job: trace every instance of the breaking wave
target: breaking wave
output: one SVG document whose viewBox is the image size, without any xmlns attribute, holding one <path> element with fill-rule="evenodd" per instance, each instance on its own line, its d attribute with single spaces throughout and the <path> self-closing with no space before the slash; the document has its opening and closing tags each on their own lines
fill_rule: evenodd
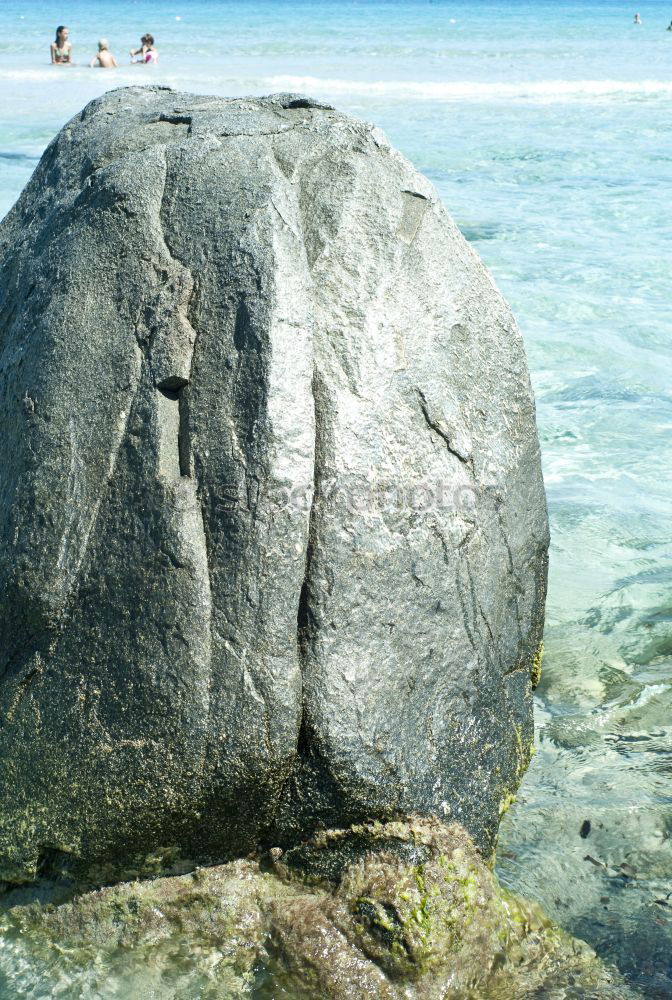
<svg viewBox="0 0 672 1000">
<path fill-rule="evenodd" d="M 309 76 L 278 75 L 267 79 L 274 89 L 293 91 L 308 91 L 323 94 L 351 94 L 453 101 L 471 100 L 475 101 L 525 99 L 544 101 L 600 98 L 614 96 L 650 97 L 672 94 L 672 81 L 647 80 L 639 81 L 604 80 L 552 80 L 507 83 L 489 82 L 378 81 L 372 82 L 341 79 L 325 79 Z"/>
</svg>

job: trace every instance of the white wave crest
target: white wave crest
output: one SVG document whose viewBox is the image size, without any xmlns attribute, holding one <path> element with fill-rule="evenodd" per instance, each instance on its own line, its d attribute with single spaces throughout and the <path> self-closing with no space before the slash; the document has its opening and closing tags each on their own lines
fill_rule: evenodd
<svg viewBox="0 0 672 1000">
<path fill-rule="evenodd" d="M 291 91 L 326 97 L 350 96 L 424 100 L 431 101 L 467 101 L 526 100 L 540 102 L 560 102 L 614 98 L 634 98 L 658 97 L 672 94 L 672 80 L 547 80 L 527 82 L 426 81 L 402 80 L 372 81 L 293 75 L 254 75 L 254 67 L 246 78 L 229 76 L 203 66 L 193 67 L 187 63 L 170 67 L 170 74 L 164 68 L 153 68 L 150 80 L 145 68 L 126 66 L 103 78 L 106 86 L 113 80 L 115 86 L 151 82 L 201 90 L 205 85 L 216 92 L 230 94 L 255 92 Z M 97 88 L 102 79 L 100 73 L 83 66 L 72 67 L 67 72 L 50 66 L 42 68 L 0 68 L 0 80 L 22 83 L 60 83 L 68 80 L 93 83 Z"/>
<path fill-rule="evenodd" d="M 637 81 L 603 80 L 553 80 L 508 83 L 460 82 L 380 81 L 373 82 L 338 79 L 325 79 L 309 76 L 275 75 L 268 80 L 272 87 L 281 90 L 318 93 L 322 95 L 347 94 L 365 96 L 386 96 L 427 100 L 463 101 L 468 100 L 477 101 L 523 99 L 542 101 L 561 101 L 619 96 L 658 96 L 672 93 L 672 81 L 647 80 Z"/>
<path fill-rule="evenodd" d="M 99 70 L 93 70 L 85 65 L 74 65 L 67 68 L 50 66 L 42 68 L 10 68 L 0 69 L 0 80 L 11 81 L 22 83 L 47 83 L 53 86 L 56 81 L 66 83 L 74 80 L 79 83 L 83 81 L 96 82 L 101 79 L 102 75 Z M 104 78 L 104 82 L 114 81 L 114 85 L 130 83 L 152 83 L 156 82 L 154 74 L 151 79 L 144 75 L 147 69 L 141 66 L 139 70 L 129 66 L 125 66 L 113 71 L 108 71 Z"/>
</svg>

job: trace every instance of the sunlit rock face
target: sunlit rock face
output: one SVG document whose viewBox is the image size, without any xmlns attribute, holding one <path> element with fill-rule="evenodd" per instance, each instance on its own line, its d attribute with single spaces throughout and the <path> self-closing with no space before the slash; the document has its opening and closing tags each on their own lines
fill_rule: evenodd
<svg viewBox="0 0 672 1000">
<path fill-rule="evenodd" d="M 260 843 L 290 845 L 313 830 L 412 811 L 458 819 L 485 851 L 491 849 L 499 817 L 526 766 L 531 738 L 531 687 L 538 674 L 546 574 L 547 524 L 533 405 L 522 343 L 510 312 L 429 185 L 376 129 L 303 98 L 222 99 L 140 87 L 112 91 L 89 105 L 52 141 L 28 186 L 0 229 L 2 288 L 0 346 L 0 878 L 15 881 L 75 868 L 102 879 L 149 869 L 162 851 L 190 860 L 233 858 Z"/>
</svg>

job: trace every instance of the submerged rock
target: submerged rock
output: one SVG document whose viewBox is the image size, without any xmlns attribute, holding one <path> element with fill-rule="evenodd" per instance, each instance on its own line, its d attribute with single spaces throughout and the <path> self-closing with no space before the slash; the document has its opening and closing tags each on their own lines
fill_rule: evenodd
<svg viewBox="0 0 672 1000">
<path fill-rule="evenodd" d="M 118 886 L 89 894 L 59 906 L 21 905 L 6 910 L 6 942 L 22 941 L 23 965 L 34 976 L 53 976 L 55 967 L 77 996 L 135 996 L 159 989 L 162 999 L 188 997 L 314 1000 L 439 1000 L 443 998 L 604 997 L 633 997 L 616 974 L 604 967 L 586 945 L 567 936 L 546 918 L 539 907 L 502 890 L 462 827 L 412 817 L 406 820 L 326 832 L 281 857 L 276 849 L 260 860 L 244 860 L 182 876 Z"/>
<path fill-rule="evenodd" d="M 52 141 L 28 186 L 0 229 L 2 285 L 0 346 L 0 878 L 15 881 L 76 870 L 99 882 L 184 862 L 240 856 L 260 843 L 290 846 L 314 830 L 413 811 L 458 819 L 486 852 L 491 849 L 500 814 L 527 764 L 532 731 L 531 689 L 537 674 L 546 578 L 547 523 L 531 392 L 520 334 L 503 300 L 428 183 L 371 127 L 301 97 L 224 100 L 138 86 L 111 92 L 90 104 Z"/>
</svg>

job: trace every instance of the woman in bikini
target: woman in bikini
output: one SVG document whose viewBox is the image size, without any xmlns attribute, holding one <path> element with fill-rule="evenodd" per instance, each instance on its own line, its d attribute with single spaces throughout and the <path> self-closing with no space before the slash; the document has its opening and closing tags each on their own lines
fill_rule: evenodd
<svg viewBox="0 0 672 1000">
<path fill-rule="evenodd" d="M 69 33 L 69 28 L 61 24 L 56 30 L 56 36 L 55 41 L 51 43 L 51 60 L 52 64 L 65 65 L 72 65 L 72 44 L 68 41 Z"/>
</svg>

